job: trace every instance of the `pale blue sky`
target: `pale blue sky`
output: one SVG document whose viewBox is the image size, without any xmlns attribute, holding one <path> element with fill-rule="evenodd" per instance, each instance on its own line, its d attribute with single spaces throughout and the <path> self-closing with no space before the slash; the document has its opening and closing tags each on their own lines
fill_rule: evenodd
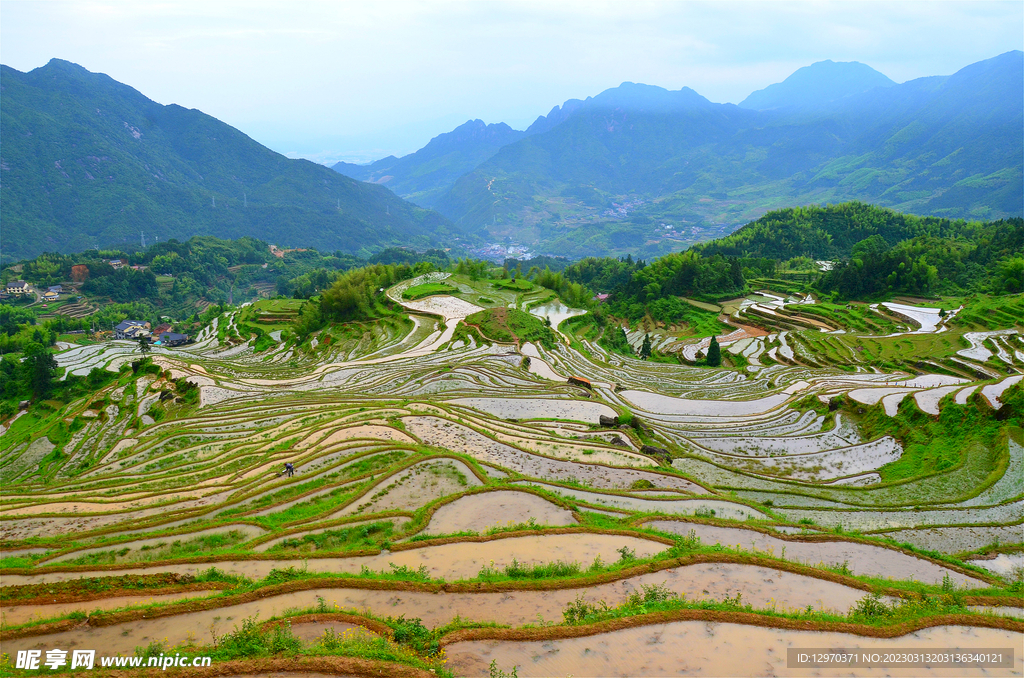
<svg viewBox="0 0 1024 678">
<path fill-rule="evenodd" d="M 0 0 L 0 62 L 25 72 L 55 57 L 66 59 L 129 84 L 156 101 L 204 110 L 279 152 L 326 162 L 341 159 L 363 161 L 415 151 L 432 137 L 474 117 L 521 128 L 568 98 L 584 98 L 628 80 L 676 89 L 687 85 L 715 102 L 735 102 L 813 62 L 826 59 L 864 62 L 899 82 L 927 75 L 949 74 L 970 63 L 1024 46 L 1024 2 L 853 2 L 624 2 L 370 1 L 277 2 L 204 0 L 200 2 Z"/>
</svg>

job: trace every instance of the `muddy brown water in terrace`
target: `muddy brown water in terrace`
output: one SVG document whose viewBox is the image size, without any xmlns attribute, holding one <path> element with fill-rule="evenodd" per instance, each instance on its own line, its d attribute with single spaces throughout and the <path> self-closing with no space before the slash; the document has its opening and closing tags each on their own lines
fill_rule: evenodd
<svg viewBox="0 0 1024 678">
<path fill-rule="evenodd" d="M 946 574 L 959 586 L 987 586 L 987 583 L 922 559 L 894 550 L 857 543 L 840 541 L 826 542 L 805 542 L 785 541 L 753 530 L 749 530 L 675 521 L 650 521 L 647 526 L 663 531 L 686 535 L 693 530 L 704 545 L 718 544 L 750 550 L 768 551 L 778 557 L 783 557 L 783 546 L 785 559 L 812 565 L 823 563 L 829 565 L 847 563 L 853 574 L 903 579 L 914 579 L 927 583 L 941 583 Z"/>
<path fill-rule="evenodd" d="M 4 586 L 73 580 L 78 578 L 158 573 L 197 574 L 213 567 L 225 572 L 259 579 L 266 576 L 271 570 L 291 567 L 318 572 L 359 573 L 363 565 L 375 571 L 391 571 L 390 563 L 417 569 L 423 564 L 431 577 L 451 580 L 474 577 L 493 560 L 494 567 L 501 568 L 515 559 L 525 565 L 548 563 L 560 560 L 589 566 L 599 555 L 603 562 L 613 562 L 619 558 L 617 550 L 623 547 L 633 548 L 638 557 L 651 555 L 667 548 L 664 544 L 634 537 L 583 533 L 543 535 L 498 539 L 486 542 L 464 542 L 425 547 L 370 556 L 274 560 L 244 560 L 127 568 L 106 571 L 56 572 L 33 575 L 4 575 Z"/>
<path fill-rule="evenodd" d="M 501 490 L 463 497 L 438 509 L 431 518 L 424 533 L 431 534 L 447 534 L 463 531 L 485 532 L 488 528 L 524 523 L 533 518 L 539 525 L 567 526 L 577 524 L 571 512 L 531 493 Z"/>
<path fill-rule="evenodd" d="M 499 668 L 509 674 L 515 665 L 521 678 L 540 676 L 724 676 L 839 675 L 835 672 L 810 669 L 787 669 L 787 648 L 857 648 L 874 652 L 905 648 L 947 650 L 954 648 L 1015 648 L 1014 669 L 932 669 L 842 669 L 842 676 L 933 676 L 961 678 L 966 675 L 985 676 L 1020 676 L 1024 670 L 1021 648 L 1024 636 L 1010 631 L 952 626 L 927 629 L 895 639 L 877 639 L 843 634 L 772 629 L 734 624 L 692 621 L 642 627 L 582 638 L 530 642 L 476 641 L 448 645 L 449 667 L 458 676 L 488 676 L 490 662 L 495 659 Z"/>
<path fill-rule="evenodd" d="M 55 603 L 40 605 L 11 605 L 0 608 L 0 617 L 5 625 L 13 626 L 23 624 L 34 619 L 45 619 L 79 611 L 89 613 L 99 610 L 112 610 L 122 607 L 146 605 L 152 603 L 171 602 L 191 598 L 201 598 L 218 593 L 217 591 L 193 591 L 170 594 L 154 595 L 121 596 L 81 602 Z"/>
<path fill-rule="evenodd" d="M 122 654 L 156 639 L 173 646 L 190 640 L 202 644 L 213 642 L 213 634 L 223 635 L 244 619 L 256 615 L 265 620 L 295 609 L 307 611 L 323 602 L 325 611 L 367 611 L 376 615 L 421 618 L 428 627 L 444 626 L 456 617 L 474 621 L 490 621 L 517 626 L 530 623 L 561 621 L 564 608 L 579 596 L 592 603 L 603 601 L 615 606 L 645 585 L 662 585 L 689 600 L 734 598 L 741 593 L 741 602 L 759 608 L 772 607 L 781 611 L 809 607 L 845 611 L 865 593 L 831 582 L 755 566 L 717 563 L 703 563 L 582 589 L 480 593 L 439 593 L 325 588 L 291 593 L 223 608 L 94 628 L 85 628 L 44 636 L 12 640 L 4 644 L 16 650 L 48 646 L 103 647 Z"/>
</svg>

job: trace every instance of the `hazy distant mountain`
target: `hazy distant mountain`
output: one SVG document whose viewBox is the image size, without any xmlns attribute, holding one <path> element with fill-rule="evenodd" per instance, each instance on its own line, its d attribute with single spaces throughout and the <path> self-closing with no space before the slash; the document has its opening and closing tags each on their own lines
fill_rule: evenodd
<svg viewBox="0 0 1024 678">
<path fill-rule="evenodd" d="M 758 110 L 817 107 L 853 95 L 859 94 L 877 87 L 890 87 L 896 84 L 886 76 L 866 65 L 858 62 L 836 62 L 826 60 L 799 69 L 783 81 L 754 92 L 738 105 L 743 108 Z"/>
<path fill-rule="evenodd" d="M 3 65 L 0 70 L 3 104 L 0 108 L 0 197 L 2 201 L 2 254 L 4 259 L 30 257 L 45 251 L 68 252 L 140 239 L 143 230 L 148 241 L 207 234 L 229 239 L 252 234 L 278 245 L 311 246 L 322 250 L 365 251 L 388 244 L 430 244 L 447 235 L 445 218 L 405 202 L 383 187 L 358 182 L 312 162 L 288 159 L 266 148 L 230 126 L 199 111 L 155 103 L 132 88 L 72 63 L 56 59 L 26 74 Z"/>
<path fill-rule="evenodd" d="M 540 116 L 527 130 L 527 135 L 538 134 L 548 131 L 580 111 L 615 110 L 627 110 L 650 113 L 664 113 L 677 112 L 697 108 L 706 108 L 715 105 L 688 87 L 675 91 L 671 91 L 661 87 L 629 82 L 624 82 L 619 86 L 583 100 L 573 99 L 567 101 L 561 106 L 555 106 L 547 116 Z"/>
<path fill-rule="evenodd" d="M 458 177 L 471 171 L 494 154 L 502 147 L 523 137 L 525 132 L 515 130 L 504 123 L 487 125 L 480 119 L 468 121 L 451 132 L 439 135 L 417 152 L 398 158 L 390 156 L 364 166 L 342 162 L 331 166 L 335 171 L 362 181 L 383 184 L 402 197 L 424 207 L 431 207 L 436 200 L 448 190 Z"/>
<path fill-rule="evenodd" d="M 515 130 L 503 123 L 485 125 L 480 119 L 468 121 L 451 132 L 439 135 L 417 152 L 398 158 L 390 156 L 365 165 L 339 162 L 332 166 L 334 170 L 358 180 L 385 185 L 401 197 L 423 207 L 432 208 L 460 177 L 470 172 L 497 153 L 501 148 L 520 139 L 549 130 L 581 110 L 610 110 L 624 107 L 652 112 L 680 111 L 688 108 L 712 106 L 710 102 L 689 88 L 673 91 L 658 87 L 626 82 L 620 86 L 584 100 L 570 100 L 561 106 L 555 106 L 547 116 L 540 116 L 525 132 Z"/>
<path fill-rule="evenodd" d="M 1024 130 L 1024 55 L 1017 50 L 967 67 L 952 76 L 919 79 L 896 86 L 866 66 L 824 62 L 750 97 L 744 104 L 771 107 L 771 111 L 711 103 L 686 88 L 675 92 L 629 83 L 584 101 L 570 100 L 533 124 L 529 135 L 507 146 L 458 181 L 435 205 L 448 218 L 493 237 L 510 237 L 552 254 L 637 253 L 652 255 L 725 233 L 777 207 L 858 199 L 917 214 L 992 219 L 1022 214 Z M 843 73 L 834 87 L 818 86 L 828 73 Z"/>
</svg>

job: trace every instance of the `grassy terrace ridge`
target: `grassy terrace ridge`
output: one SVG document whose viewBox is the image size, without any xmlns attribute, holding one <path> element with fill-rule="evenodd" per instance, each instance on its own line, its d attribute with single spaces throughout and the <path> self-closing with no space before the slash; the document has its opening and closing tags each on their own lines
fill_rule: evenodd
<svg viewBox="0 0 1024 678">
<path fill-rule="evenodd" d="M 274 581 L 313 579 L 361 580 L 355 587 L 373 587 L 377 578 L 424 582 L 453 591 L 469 586 L 474 590 L 511 590 L 525 587 L 545 589 L 574 588 L 596 582 L 612 581 L 640 573 L 704 562 L 730 562 L 759 564 L 839 582 L 869 591 L 883 592 L 887 595 L 924 594 L 942 590 L 933 585 L 852 574 L 842 565 L 821 563 L 811 566 L 788 560 L 769 551 L 741 546 L 702 545 L 699 537 L 678 535 L 591 514 L 580 527 L 548 527 L 532 524 L 519 524 L 490 530 L 485 534 L 438 535 L 403 543 L 385 543 L 392 553 L 448 544 L 489 542 L 535 535 L 594 534 L 633 536 L 666 546 L 667 550 L 645 558 L 623 555 L 615 563 L 603 564 L 599 560 L 584 570 L 579 563 L 552 578 L 541 565 L 536 571 L 505 570 L 504 574 L 484 568 L 474 578 L 448 580 L 401 568 L 393 572 L 364 572 L 360 574 L 338 574 L 290 569 L 270 575 L 264 583 L 250 582 L 245 588 L 255 590 Z M 949 557 L 939 558 L 894 544 L 848 535 L 811 534 L 781 535 L 768 531 L 764 525 L 745 525 L 744 529 L 755 529 L 790 542 L 819 543 L 842 542 L 870 544 L 939 564 L 953 572 L 960 572 L 997 586 L 966 591 L 974 600 L 999 600 L 1001 604 L 1024 606 L 1024 590 L 1001 592 L 999 580 L 980 568 L 959 562 Z M 209 582 L 243 582 L 239 578 L 224 577 L 214 569 L 199 577 L 179 576 L 169 579 L 123 575 L 90 578 L 79 583 L 65 583 L 55 588 L 67 590 L 71 599 L 112 588 L 119 590 L 174 583 L 187 586 Z M 115 564 L 95 567 L 44 567 L 33 570 L 7 569 L 4 574 L 117 571 Z M 223 554 L 206 558 L 189 558 L 153 564 L 221 562 L 232 560 L 276 560 L 254 554 Z M 306 560 L 380 553 L 379 549 L 306 554 Z M 4 587 L 5 596 L 36 597 L 39 586 Z M 730 525 L 728 521 L 698 519 L 691 524 Z M 536 581 L 526 584 L 523 579 Z"/>
<path fill-rule="evenodd" d="M 484 337 L 496 342 L 521 344 L 527 342 L 536 342 L 547 348 L 552 348 L 556 341 L 553 330 L 535 316 L 519 310 L 499 307 L 485 310 L 469 315 L 465 320 L 467 325 L 478 328 Z"/>
<path fill-rule="evenodd" d="M 428 283 L 416 285 L 408 288 L 402 294 L 402 298 L 406 300 L 415 300 L 434 295 L 456 294 L 460 292 L 458 289 L 442 282 L 440 283 Z"/>
<path fill-rule="evenodd" d="M 174 602 L 145 604 L 119 610 L 94 612 L 88 616 L 88 624 L 99 627 L 146 618 L 165 617 L 190 612 L 223 608 L 265 598 L 299 591 L 325 588 L 462 593 L 479 593 L 576 589 L 627 579 L 648 573 L 702 563 L 727 563 L 763 566 L 850 586 L 868 593 L 866 607 L 879 595 L 893 597 L 899 601 L 886 608 L 884 604 L 870 613 L 854 610 L 847 616 L 885 624 L 905 618 L 918 618 L 954 612 L 965 617 L 986 616 L 966 608 L 970 605 L 1007 605 L 1022 608 L 1018 617 L 1024 617 L 1024 601 L 1019 597 L 978 595 L 944 581 L 941 585 L 894 586 L 892 581 L 850 576 L 828 567 L 812 567 L 781 561 L 766 555 L 753 555 L 718 546 L 704 547 L 678 542 L 663 558 L 637 558 L 624 553 L 617 562 L 608 565 L 595 563 L 585 570 L 578 564 L 558 562 L 526 569 L 514 563 L 500 570 L 484 567 L 476 578 L 448 582 L 431 578 L 422 571 L 393 565 L 390 570 L 347 575 L 308 572 L 291 568 L 273 571 L 261 581 L 249 581 L 227 578 L 214 568 L 195 579 L 225 587 L 219 594 Z M 36 620 L 20 626 L 7 626 L 0 633 L 6 639 L 44 635 L 65 622 L 63 618 Z M 738 599 L 695 603 L 703 609 L 743 609 Z M 575 620 L 581 623 L 588 617 L 602 616 L 593 606 L 576 610 Z M 86 616 L 73 612 L 65 619 L 81 621 Z M 199 591 L 193 583 L 187 590 L 180 587 L 175 590 Z M 663 601 L 676 598 L 662 594 Z"/>
</svg>

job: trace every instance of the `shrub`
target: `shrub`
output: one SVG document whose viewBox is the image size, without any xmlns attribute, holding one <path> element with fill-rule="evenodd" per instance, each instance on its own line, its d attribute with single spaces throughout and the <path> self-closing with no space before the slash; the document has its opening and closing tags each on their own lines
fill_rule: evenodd
<svg viewBox="0 0 1024 678">
<path fill-rule="evenodd" d="M 217 650 L 214 654 L 220 659 L 270 656 L 286 652 L 298 652 L 302 646 L 301 641 L 294 636 L 288 623 L 276 625 L 266 630 L 258 622 L 258 616 L 243 619 L 241 627 L 236 626 L 234 631 L 216 639 Z"/>
</svg>

